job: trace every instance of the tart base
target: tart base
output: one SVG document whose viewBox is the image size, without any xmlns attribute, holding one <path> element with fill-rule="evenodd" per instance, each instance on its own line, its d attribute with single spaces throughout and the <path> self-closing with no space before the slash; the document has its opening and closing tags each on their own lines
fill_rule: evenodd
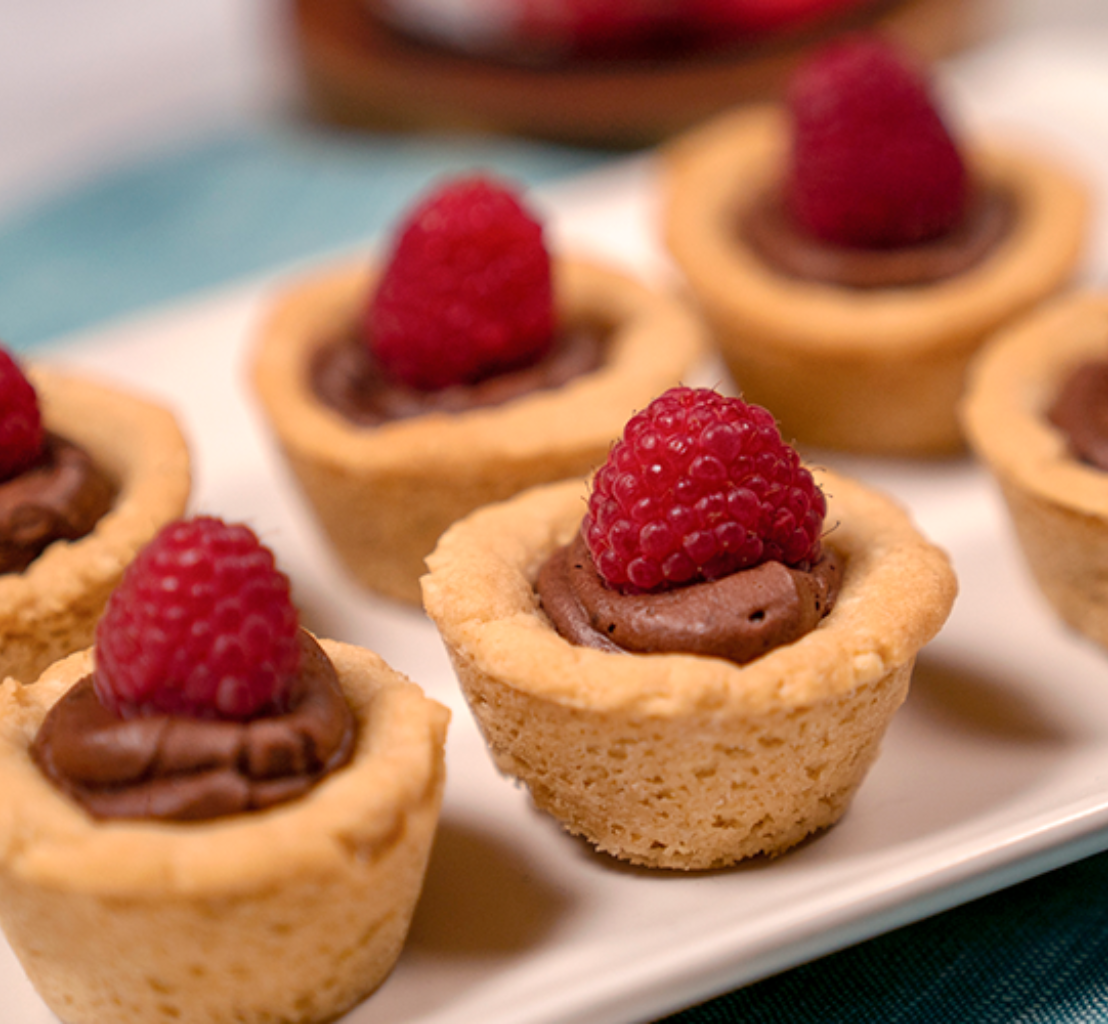
<svg viewBox="0 0 1108 1024">
<path fill-rule="evenodd" d="M 674 142 L 665 155 L 665 242 L 710 321 L 722 356 L 745 399 L 767 406 L 779 419 L 785 436 L 804 444 L 880 455 L 933 456 L 958 452 L 964 445 L 956 411 L 968 362 L 989 335 L 1069 283 L 1081 256 L 1087 228 L 1088 201 L 1085 186 L 1064 169 L 1035 154 L 1000 146 L 978 146 L 966 154 L 974 174 L 1015 201 L 1016 217 L 1008 233 L 982 261 L 955 277 L 920 286 L 856 289 L 793 278 L 767 264 L 743 238 L 738 227 L 743 210 L 765 193 L 785 163 L 786 120 L 779 107 L 763 107 L 726 115 Z"/>
<path fill-rule="evenodd" d="M 1108 649 L 1108 474 L 1071 456 L 1064 434 L 1050 424 L 1045 415 L 1069 374 L 1085 361 L 1108 359 L 1108 294 L 1081 292 L 1059 299 L 1009 328 L 992 340 L 973 365 L 962 410 L 966 433 L 974 452 L 991 471 L 1002 493 L 1021 549 L 1035 582 L 1064 622 Z"/>
<path fill-rule="evenodd" d="M 109 596 L 130 561 L 164 524 L 184 514 L 190 491 L 190 460 L 186 442 L 171 412 L 133 394 L 87 380 L 32 366 L 27 372 L 38 394 L 44 422 L 49 429 L 83 447 L 119 488 L 114 505 L 90 533 L 78 541 L 55 541 L 22 573 L 0 574 L 0 679 L 10 675 L 28 684 L 57 659 L 91 644 L 96 623 Z"/>
<path fill-rule="evenodd" d="M 601 368 L 553 389 L 537 391 L 505 403 L 455 414 L 435 413 L 363 428 L 322 404 L 310 389 L 308 369 L 314 352 L 324 343 L 351 330 L 373 281 L 365 266 L 339 269 L 290 286 L 279 297 L 260 333 L 253 376 L 266 418 L 295 477 L 343 565 L 364 587 L 401 601 L 418 605 L 424 560 L 445 528 L 472 510 L 539 483 L 584 475 L 602 461 L 627 418 L 668 387 L 688 379 L 707 350 L 702 325 L 684 305 L 613 271 L 579 260 L 555 260 L 556 305 L 562 324 L 591 325 L 608 335 L 608 354 Z"/>
<path fill-rule="evenodd" d="M 888 722 L 907 696 L 914 658 L 873 681 L 800 714 L 731 715 L 712 711 L 646 719 L 635 729 L 617 716 L 522 696 L 511 682 L 464 666 L 456 659 L 455 668 L 499 772 L 525 783 L 536 806 L 605 853 L 640 866 L 684 870 L 719 869 L 756 855 L 776 856 L 839 821 L 876 757 Z"/>
<path fill-rule="evenodd" d="M 926 542 L 891 502 L 838 476 L 822 475 L 835 528 L 826 541 L 845 559 L 844 585 L 833 612 L 811 633 L 742 667 L 710 656 L 613 654 L 574 646 L 557 635 L 539 608 L 533 584 L 544 558 L 578 529 L 586 493 L 579 481 L 543 487 L 474 514 L 448 531 L 428 561 L 431 571 L 423 580 L 425 607 L 442 634 L 464 692 L 499 770 L 526 783 L 536 804 L 605 853 L 643 866 L 689 870 L 724 867 L 756 854 L 777 855 L 839 819 L 876 756 L 887 724 L 906 695 L 916 652 L 937 632 L 954 602 L 955 581 L 945 556 Z"/>
<path fill-rule="evenodd" d="M 484 60 L 409 41 L 379 24 L 366 11 L 365 0 L 294 0 L 291 7 L 293 37 L 307 95 L 314 110 L 328 120 L 359 127 L 510 132 L 576 143 L 631 146 L 653 144 L 739 102 L 776 96 L 806 47 L 839 31 L 872 27 L 904 43 L 926 60 L 943 56 L 980 37 L 987 21 L 985 0 L 889 0 L 815 28 L 781 35 L 733 54 L 659 62 L 587 63 L 538 68 Z"/>
<path fill-rule="evenodd" d="M 275 809 L 213 821 L 170 824 L 95 821 L 48 783 L 29 758 L 28 747 L 47 709 L 90 668 L 90 652 L 80 652 L 51 668 L 34 686 L 18 688 L 10 680 L 0 690 L 0 923 L 32 983 L 53 1011 L 70 1024 L 145 1024 L 297 1021 L 314 1024 L 334 1019 L 381 984 L 400 953 L 420 890 L 438 817 L 444 779 L 443 750 L 448 712 L 367 651 L 322 640 L 358 721 L 359 742 L 352 763 L 325 779 L 303 798 Z"/>
</svg>

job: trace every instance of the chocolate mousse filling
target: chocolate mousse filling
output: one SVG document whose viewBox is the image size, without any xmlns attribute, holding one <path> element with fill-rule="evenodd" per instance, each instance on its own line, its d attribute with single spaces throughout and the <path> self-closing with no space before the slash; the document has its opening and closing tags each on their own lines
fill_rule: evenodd
<svg viewBox="0 0 1108 1024">
<path fill-rule="evenodd" d="M 743 240 L 768 264 L 782 273 L 798 279 L 858 289 L 905 287 L 931 284 L 957 276 L 983 261 L 1005 239 L 1016 219 L 1016 201 L 1008 191 L 994 187 L 982 187 L 972 191 L 964 218 L 956 228 L 931 240 L 910 246 L 870 248 L 837 245 L 812 236 L 801 228 L 789 212 L 779 188 L 764 191 L 741 215 L 738 229 Z"/>
<path fill-rule="evenodd" d="M 810 632 L 833 607 L 841 584 L 842 568 L 836 555 L 828 550 L 810 571 L 790 568 L 778 562 L 767 562 L 713 581 L 689 584 L 662 593 L 625 595 L 607 586 L 599 575 L 580 532 L 569 544 L 555 551 L 541 568 L 537 588 L 542 607 L 559 634 L 572 643 L 611 652 L 656 653 L 688 653 L 720 657 L 743 665 L 779 646 L 790 643 Z"/>
<path fill-rule="evenodd" d="M 110 510 L 116 495 L 116 487 L 82 448 L 56 435 L 47 433 L 43 453 L 38 462 L 26 471 L 0 483 L 0 572 L 19 572 L 27 568 L 46 547 L 58 540 L 76 540 L 90 533 L 100 519 Z"/>
<path fill-rule="evenodd" d="M 1066 435 L 1070 451 L 1078 459 L 1100 470 L 1108 471 L 1108 358 L 1092 360 L 1080 365 L 1067 377 L 1047 413 L 1048 420 Z"/>
<path fill-rule="evenodd" d="M 352 334 L 331 340 L 316 351 L 310 366 L 311 385 L 317 398 L 352 422 L 366 426 L 438 412 L 459 413 L 478 408 L 495 406 L 536 391 L 558 387 L 601 366 L 605 356 L 607 330 L 596 327 L 583 327 L 560 333 L 546 357 L 531 365 L 506 371 L 469 385 L 457 385 L 433 391 L 424 391 L 402 385 L 387 378 L 372 356 L 364 341 Z"/>
<path fill-rule="evenodd" d="M 299 797 L 351 758 L 356 736 L 356 724 L 329 659 L 313 638 L 301 631 L 301 668 L 285 711 L 240 722 L 159 715 L 123 720 L 98 702 L 90 675 L 78 682 L 47 714 L 31 747 L 31 756 L 47 777 L 98 819 L 204 820 L 267 808 Z"/>
</svg>

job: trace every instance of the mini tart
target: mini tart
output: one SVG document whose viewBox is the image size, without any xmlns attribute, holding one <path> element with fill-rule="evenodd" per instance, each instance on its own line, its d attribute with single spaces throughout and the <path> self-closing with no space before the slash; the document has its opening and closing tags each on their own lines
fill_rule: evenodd
<svg viewBox="0 0 1108 1024">
<path fill-rule="evenodd" d="M 1108 294 L 1084 292 L 1058 299 L 995 337 L 973 364 L 961 413 L 970 447 L 994 475 L 1006 504 L 1020 545 L 1034 579 L 1064 622 L 1108 648 L 1108 474 L 1071 456 L 1065 435 L 1048 421 L 1047 412 L 1070 373 L 1085 362 L 1108 358 Z"/>
<path fill-rule="evenodd" d="M 885 455 L 933 456 L 958 450 L 963 443 L 955 411 L 968 361 L 989 334 L 1063 286 L 1071 278 L 1082 252 L 1088 213 L 1085 188 L 1068 173 L 1036 155 L 994 147 L 973 147 L 967 156 L 973 175 L 1008 192 L 1016 202 L 1015 219 L 1007 234 L 981 262 L 956 277 L 920 286 L 861 290 L 796 279 L 771 267 L 743 240 L 738 226 L 742 211 L 781 176 L 787 142 L 786 118 L 780 108 L 758 108 L 727 115 L 677 141 L 665 155 L 665 241 L 711 323 L 721 352 L 745 398 L 766 406 L 779 418 L 784 434 L 806 444 Z"/>
<path fill-rule="evenodd" d="M 420 892 L 441 804 L 447 711 L 369 651 L 323 640 L 360 730 L 353 759 L 299 800 L 265 811 L 200 823 L 97 822 L 50 784 L 30 759 L 29 746 L 48 709 L 92 667 L 89 650 L 51 666 L 34 687 L 0 686 L 0 923 L 33 985 L 54 1012 L 70 1024 L 149 1024 L 187 1020 L 192 1024 L 329 1021 L 380 985 L 398 957 Z"/>
<path fill-rule="evenodd" d="M 813 632 L 742 667 L 721 659 L 693 655 L 608 653 L 574 646 L 556 633 L 540 610 L 533 585 L 543 560 L 579 528 L 586 494 L 578 481 L 546 486 L 476 513 L 446 532 L 431 558 L 423 583 L 426 608 L 442 634 L 464 692 L 500 771 L 526 783 L 536 804 L 604 852 L 640 865 L 690 870 L 723 867 L 757 854 L 776 855 L 839 819 L 876 756 L 885 727 L 906 695 L 916 653 L 942 626 L 955 596 L 955 580 L 946 557 L 918 534 L 905 514 L 887 499 L 835 475 L 822 474 L 834 528 L 825 541 L 845 559 L 843 587 L 834 609 Z"/>
<path fill-rule="evenodd" d="M 266 417 L 297 480 L 342 562 L 364 587 L 418 605 L 425 558 L 447 526 L 480 505 L 499 500 L 535 484 L 584 475 L 603 460 L 626 419 L 662 391 L 688 377 L 706 350 L 703 327 L 685 305 L 611 270 L 581 261 L 555 260 L 555 301 L 561 325 L 593 325 L 610 332 L 604 365 L 558 388 L 537 391 L 500 405 L 459 413 L 434 413 L 369 427 L 356 425 L 321 402 L 310 386 L 308 369 L 315 351 L 356 324 L 373 280 L 364 266 L 340 269 L 290 286 L 278 299 L 260 334 L 253 377 Z"/>
<path fill-rule="evenodd" d="M 0 574 L 0 678 L 11 676 L 29 683 L 57 659 L 91 644 L 96 621 L 127 564 L 163 525 L 184 513 L 190 490 L 190 460 L 186 442 L 171 412 L 135 395 L 77 377 L 34 366 L 27 373 L 37 392 L 45 428 L 82 447 L 119 488 L 114 505 L 89 534 L 77 541 L 54 541 L 24 572 Z"/>
</svg>

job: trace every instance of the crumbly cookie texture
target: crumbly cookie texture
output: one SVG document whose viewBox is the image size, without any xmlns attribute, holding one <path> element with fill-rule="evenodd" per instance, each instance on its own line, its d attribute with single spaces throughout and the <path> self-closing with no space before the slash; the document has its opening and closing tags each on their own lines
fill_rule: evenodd
<svg viewBox="0 0 1108 1024">
<path fill-rule="evenodd" d="M 536 804 L 604 852 L 643 866 L 691 870 L 723 867 L 757 854 L 776 855 L 838 820 L 877 754 L 885 728 L 906 694 L 916 653 L 942 626 L 954 599 L 956 583 L 946 556 L 919 535 L 905 514 L 885 498 L 838 476 L 820 474 L 835 528 L 826 540 L 846 562 L 842 592 L 832 613 L 809 635 L 742 667 L 710 656 L 613 654 L 573 646 L 556 634 L 539 608 L 533 584 L 542 561 L 579 528 L 585 492 L 580 482 L 543 487 L 474 514 L 448 531 L 429 560 L 430 573 L 423 580 L 425 606 L 443 635 L 463 690 L 500 770 L 526 783 Z"/>
<path fill-rule="evenodd" d="M 780 419 L 783 433 L 807 444 L 887 455 L 939 455 L 964 446 L 956 411 L 968 362 L 990 334 L 1062 288 L 1074 273 L 1083 249 L 1088 219 L 1087 190 L 1069 171 L 1036 154 L 994 144 L 970 146 L 966 155 L 971 174 L 1013 196 L 1017 215 L 1010 231 L 982 262 L 956 277 L 923 286 L 856 290 L 800 280 L 774 270 L 745 243 L 737 227 L 742 211 L 776 181 L 783 167 L 787 135 L 783 111 L 763 106 L 725 115 L 675 141 L 666 151 L 664 233 L 669 248 L 710 321 L 720 351 L 745 398 L 768 407 Z"/>
<path fill-rule="evenodd" d="M 669 386 L 693 375 L 707 349 L 703 327 L 687 306 L 620 273 L 584 261 L 555 260 L 555 300 L 562 325 L 592 326 L 611 331 L 605 365 L 558 388 L 537 392 L 500 405 L 456 414 L 436 413 L 369 427 L 357 427 L 319 401 L 309 385 L 308 366 L 315 350 L 353 325 L 373 279 L 364 266 L 341 268 L 291 286 L 279 296 L 258 340 L 253 377 L 265 416 L 295 476 L 339 558 L 356 579 L 370 589 L 413 604 L 420 602 L 419 580 L 426 557 L 445 528 L 475 508 L 542 482 L 581 476 L 600 464 L 628 416 Z"/>
<path fill-rule="evenodd" d="M 54 666 L 31 688 L 9 681 L 0 688 L 0 919 L 9 942 L 40 995 L 57 1015 L 71 1024 L 158 1024 L 187 1020 L 196 1024 L 331 1021 L 382 983 L 399 955 L 421 887 L 442 799 L 447 711 L 368 651 L 323 640 L 360 727 L 354 759 L 299 800 L 268 811 L 203 823 L 96 822 L 48 783 L 29 758 L 28 747 L 49 706 L 90 669 L 90 652 L 80 652 Z"/>
<path fill-rule="evenodd" d="M 161 406 L 126 391 L 33 365 L 27 373 L 38 393 L 45 427 L 83 447 L 119 488 L 113 508 L 88 535 L 74 542 L 54 542 L 22 573 L 0 574 L 0 678 L 12 676 L 28 684 L 57 659 L 91 644 L 96 621 L 127 564 L 162 525 L 185 512 L 191 484 L 188 446 L 173 415 Z"/>
<path fill-rule="evenodd" d="M 1108 648 L 1108 474 L 1077 460 L 1069 453 L 1065 436 L 1047 420 L 1047 412 L 1069 374 L 1084 362 L 1108 358 L 1108 294 L 1085 291 L 1062 297 L 997 335 L 973 363 L 961 412 L 970 445 L 995 478 L 1007 506 L 1021 549 L 1035 581 L 1064 622 Z"/>
</svg>

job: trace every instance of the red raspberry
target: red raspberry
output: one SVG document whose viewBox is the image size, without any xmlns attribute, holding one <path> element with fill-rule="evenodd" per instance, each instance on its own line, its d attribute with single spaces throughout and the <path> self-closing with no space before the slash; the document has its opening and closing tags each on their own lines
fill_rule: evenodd
<svg viewBox="0 0 1108 1024">
<path fill-rule="evenodd" d="M 206 718 L 244 719 L 283 707 L 299 666 L 298 615 L 291 602 L 288 579 L 276 569 L 273 556 L 249 527 L 206 516 L 169 523 L 136 557 L 111 596 L 96 631 L 95 689 L 102 703 L 124 717 L 164 714 Z"/>
<path fill-rule="evenodd" d="M 582 531 L 599 573 L 610 586 L 625 592 L 657 591 L 692 582 L 715 579 L 771 559 L 802 568 L 819 560 L 826 500 L 793 448 L 783 441 L 771 414 L 761 407 L 705 389 L 678 387 L 667 391 L 629 421 L 621 438 L 595 476 Z"/>
<path fill-rule="evenodd" d="M 542 228 L 507 188 L 487 178 L 475 177 L 450 181 L 419 204 L 402 227 L 396 246 L 371 300 L 366 325 L 367 344 L 385 372 L 398 381 L 421 390 L 434 390 L 457 384 L 471 384 L 489 376 L 536 362 L 550 349 L 553 340 L 554 318 L 550 257 L 543 243 Z"/>
<path fill-rule="evenodd" d="M 515 34 L 540 50 L 553 55 L 564 53 L 586 56 L 616 56 L 624 52 L 634 53 L 638 46 L 648 42 L 664 29 L 679 24 L 684 15 L 675 13 L 672 0 L 637 0 L 633 3 L 619 0 L 521 0 L 516 17 Z"/>
<path fill-rule="evenodd" d="M 703 30 L 712 30 L 730 35 L 771 31 L 781 29 L 795 29 L 859 6 L 865 0 L 685 0 L 689 16 L 695 19 Z"/>
<path fill-rule="evenodd" d="M 786 188 L 786 201 L 798 223 L 814 235 L 839 245 L 872 247 L 910 245 L 941 235 L 960 222 L 966 205 L 967 179 L 965 164 L 932 101 L 924 74 L 889 44 L 876 36 L 858 35 L 823 47 L 797 72 L 789 86 L 787 100 L 793 124 L 793 150 Z"/>
<path fill-rule="evenodd" d="M 36 392 L 10 354 L 0 347 L 0 480 L 6 480 L 31 467 L 43 452 L 44 432 Z"/>
</svg>

